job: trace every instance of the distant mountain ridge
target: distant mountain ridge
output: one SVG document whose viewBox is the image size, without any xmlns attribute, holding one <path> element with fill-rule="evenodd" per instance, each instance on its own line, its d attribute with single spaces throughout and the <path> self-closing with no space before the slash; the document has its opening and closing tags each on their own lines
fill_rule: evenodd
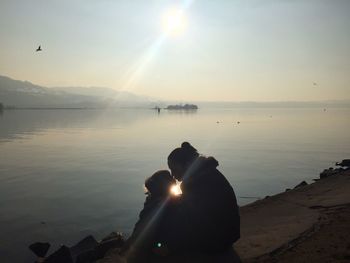
<svg viewBox="0 0 350 263">
<path fill-rule="evenodd" d="M 104 107 L 110 106 L 121 107 L 131 107 L 135 106 L 140 107 L 144 106 L 146 107 L 154 105 L 159 102 L 151 98 L 134 94 L 126 91 L 117 91 L 110 88 L 90 87 L 62 87 L 50 88 L 37 85 L 27 81 L 15 80 L 5 76 L 0 76 L 0 102 L 6 106 L 10 106 L 22 108 L 34 107 L 43 108 L 64 108 L 71 107 L 75 108 Z"/>
<path fill-rule="evenodd" d="M 7 107 L 11 106 L 19 108 L 94 108 L 117 107 L 138 107 L 145 108 L 164 107 L 170 104 L 185 104 L 190 102 L 180 101 L 160 100 L 135 94 L 125 91 L 120 91 L 105 87 L 58 87 L 50 88 L 37 85 L 27 81 L 15 80 L 5 76 L 0 76 L 0 103 Z M 340 107 L 350 108 L 350 100 L 330 100 L 328 101 L 276 101 L 266 102 L 246 101 L 218 102 L 193 101 L 189 103 L 194 103 L 201 108 L 295 108 L 310 107 L 317 108 Z"/>
<path fill-rule="evenodd" d="M 103 87 L 53 87 L 55 88 L 50 88 L 51 90 L 59 92 L 64 92 L 72 94 L 88 96 L 107 99 L 114 99 L 126 101 L 154 101 L 154 99 L 144 96 L 137 95 L 130 92 L 124 91 L 118 91 L 111 88 Z"/>
</svg>

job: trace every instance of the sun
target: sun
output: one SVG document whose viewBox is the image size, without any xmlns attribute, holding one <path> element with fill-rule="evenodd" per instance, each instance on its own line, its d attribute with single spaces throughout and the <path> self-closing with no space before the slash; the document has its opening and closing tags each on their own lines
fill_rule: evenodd
<svg viewBox="0 0 350 263">
<path fill-rule="evenodd" d="M 172 8 L 165 12 L 162 18 L 162 26 L 163 30 L 167 35 L 176 36 L 183 34 L 187 26 L 187 20 L 185 15 L 184 10 L 177 8 Z"/>
</svg>

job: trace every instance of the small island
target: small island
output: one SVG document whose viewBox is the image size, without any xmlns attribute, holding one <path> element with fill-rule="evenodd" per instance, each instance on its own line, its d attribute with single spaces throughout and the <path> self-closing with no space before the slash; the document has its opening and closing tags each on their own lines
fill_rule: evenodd
<svg viewBox="0 0 350 263">
<path fill-rule="evenodd" d="M 198 108 L 198 106 L 193 104 L 183 104 L 185 105 L 179 104 L 175 104 L 177 105 L 168 105 L 166 109 L 169 110 L 197 110 Z"/>
</svg>

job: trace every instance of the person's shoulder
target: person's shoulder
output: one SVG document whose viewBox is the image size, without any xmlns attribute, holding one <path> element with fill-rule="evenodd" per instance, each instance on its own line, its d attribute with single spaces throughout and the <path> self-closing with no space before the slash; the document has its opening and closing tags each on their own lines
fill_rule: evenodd
<svg viewBox="0 0 350 263">
<path fill-rule="evenodd" d="M 146 200 L 145 200 L 143 208 L 141 212 L 140 213 L 140 218 L 146 215 L 150 212 L 154 210 L 158 206 L 159 202 L 157 199 L 150 196 L 147 196 Z"/>
</svg>

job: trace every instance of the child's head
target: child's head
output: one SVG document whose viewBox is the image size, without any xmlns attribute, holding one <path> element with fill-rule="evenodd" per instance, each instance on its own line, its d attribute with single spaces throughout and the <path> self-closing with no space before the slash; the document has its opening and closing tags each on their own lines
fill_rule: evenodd
<svg viewBox="0 0 350 263">
<path fill-rule="evenodd" d="M 176 184 L 176 180 L 172 177 L 169 171 L 165 170 L 161 170 L 156 172 L 150 177 L 145 181 L 145 186 L 147 190 L 147 194 L 149 194 L 153 196 L 164 196 L 168 195 L 171 187 L 175 184 Z"/>
</svg>

